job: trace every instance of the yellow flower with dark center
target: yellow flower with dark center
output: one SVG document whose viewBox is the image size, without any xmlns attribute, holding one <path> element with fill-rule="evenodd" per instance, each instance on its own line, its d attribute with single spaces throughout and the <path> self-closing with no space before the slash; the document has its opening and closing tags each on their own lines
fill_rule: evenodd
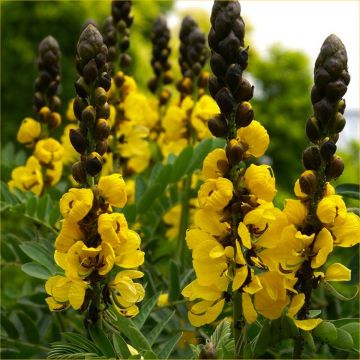
<svg viewBox="0 0 360 360">
<path fill-rule="evenodd" d="M 246 158 L 252 156 L 259 157 L 263 155 L 268 147 L 269 143 L 269 136 L 265 128 L 257 121 L 253 120 L 247 127 L 242 127 L 237 130 L 237 136 L 236 141 L 244 145 L 246 150 L 244 154 Z"/>
<path fill-rule="evenodd" d="M 352 247 L 360 242 L 360 217 L 353 213 L 348 213 L 345 222 L 335 226 L 331 227 L 331 231 L 334 236 L 334 245 L 341 247 Z"/>
<path fill-rule="evenodd" d="M 46 138 L 48 139 L 39 140 L 36 144 L 34 154 L 38 159 L 41 163 L 48 164 L 53 162 L 62 160 L 62 157 L 64 153 L 64 149 L 60 143 L 56 140 L 52 138 Z"/>
<path fill-rule="evenodd" d="M 45 285 L 46 292 L 51 296 L 45 299 L 51 311 L 60 311 L 72 306 L 75 310 L 80 309 L 84 301 L 86 289 L 88 285 L 87 283 L 81 280 L 76 280 L 61 276 L 57 275 L 49 278 Z"/>
<path fill-rule="evenodd" d="M 108 243 L 104 242 L 95 248 L 86 246 L 81 240 L 72 245 L 66 254 L 62 255 L 56 253 L 55 258 L 59 266 L 63 268 L 67 277 L 72 278 L 86 278 L 93 272 L 96 270 L 99 275 L 106 275 L 113 267 L 115 259 L 114 249 Z"/>
<path fill-rule="evenodd" d="M 128 268 L 126 269 L 134 268 L 138 267 L 144 263 L 144 253 L 140 249 L 141 240 L 140 236 L 136 232 L 132 230 L 127 230 L 127 237 L 125 243 L 121 243 L 120 245 L 114 248 L 115 254 L 115 264 L 123 268 Z"/>
<path fill-rule="evenodd" d="M 128 317 L 133 317 L 139 313 L 139 309 L 135 304 L 141 301 L 144 297 L 145 293 L 144 289 L 141 284 L 134 282 L 133 280 L 143 277 L 143 273 L 139 271 L 133 270 L 125 270 L 118 273 L 113 281 L 109 284 L 111 289 L 112 298 L 116 309 L 121 315 Z"/>
<path fill-rule="evenodd" d="M 317 208 L 316 213 L 319 219 L 325 226 L 330 227 L 336 225 L 340 225 L 344 223 L 346 219 L 347 215 L 347 211 L 346 206 L 341 196 L 337 195 L 331 195 L 323 198 L 319 203 Z"/>
<path fill-rule="evenodd" d="M 191 117 L 191 126 L 195 129 L 198 139 L 202 140 L 211 136 L 207 123 L 209 119 L 213 117 L 220 112 L 220 110 L 217 104 L 211 97 L 207 95 L 203 95 L 196 103 L 192 112 Z"/>
<path fill-rule="evenodd" d="M 215 149 L 206 156 L 203 163 L 203 176 L 207 179 L 214 179 L 222 177 L 226 174 L 229 169 L 229 165 L 227 157 L 224 149 Z"/>
<path fill-rule="evenodd" d="M 271 202 L 274 197 L 276 192 L 275 185 L 275 178 L 272 170 L 270 166 L 266 165 L 256 165 L 252 164 L 247 169 L 244 176 L 245 185 L 252 195 L 253 194 L 259 198 Z"/>
<path fill-rule="evenodd" d="M 44 183 L 43 182 L 43 178 L 41 170 L 41 166 L 38 160 L 35 156 L 30 156 L 27 161 L 25 166 L 21 166 L 17 167 L 12 171 L 11 175 L 12 179 L 8 183 L 9 188 L 11 191 L 16 188 L 22 191 L 30 191 L 39 197 L 42 192 Z"/>
<path fill-rule="evenodd" d="M 77 223 L 67 219 L 62 220 L 62 225 L 60 233 L 57 237 L 55 241 L 55 249 L 61 252 L 67 252 L 73 244 L 74 244 L 78 241 L 84 241 L 85 236 L 81 230 L 79 225 Z"/>
<path fill-rule="evenodd" d="M 121 174 L 113 174 L 112 175 L 106 176 L 101 177 L 98 184 L 98 189 L 102 197 L 104 197 L 107 202 L 111 205 L 119 208 L 123 208 L 127 201 L 126 185 Z"/>
<path fill-rule="evenodd" d="M 23 144 L 27 144 L 32 143 L 38 139 L 41 133 L 41 124 L 37 121 L 31 118 L 25 118 L 22 122 L 18 131 L 17 136 L 17 141 Z"/>
<path fill-rule="evenodd" d="M 71 188 L 68 192 L 63 195 L 60 200 L 60 211 L 63 217 L 72 221 L 77 222 L 83 219 L 88 213 L 91 209 L 93 205 L 93 201 L 94 197 L 93 193 L 91 189 L 81 189 Z"/>
<path fill-rule="evenodd" d="M 46 169 L 46 176 L 45 181 L 51 186 L 55 185 L 56 184 L 60 181 L 62 175 L 63 167 L 63 162 L 61 161 L 57 161 L 48 165 Z"/>
<path fill-rule="evenodd" d="M 124 215 L 119 213 L 114 213 L 108 214 L 109 213 L 104 213 L 98 216 L 98 232 L 103 242 L 109 243 L 112 247 L 116 247 L 127 240 L 128 226 L 126 219 Z"/>
<path fill-rule="evenodd" d="M 223 209 L 229 203 L 232 198 L 233 194 L 233 185 L 231 181 L 225 178 L 221 178 L 214 179 L 207 179 L 204 184 L 200 187 L 198 194 L 198 199 L 200 207 L 205 209 L 219 211 Z"/>
<path fill-rule="evenodd" d="M 283 211 L 287 218 L 289 222 L 289 223 L 293 224 L 297 226 L 301 226 L 304 222 L 307 214 L 307 209 L 305 205 L 299 200 L 287 199 L 286 202 L 285 207 Z"/>
</svg>

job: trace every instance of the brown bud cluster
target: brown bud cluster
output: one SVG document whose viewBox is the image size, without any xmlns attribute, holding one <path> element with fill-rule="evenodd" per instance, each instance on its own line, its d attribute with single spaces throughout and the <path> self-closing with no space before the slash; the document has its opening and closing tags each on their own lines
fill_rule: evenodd
<svg viewBox="0 0 360 360">
<path fill-rule="evenodd" d="M 211 20 L 211 28 L 208 35 L 208 40 L 211 51 L 210 64 L 212 70 L 214 74 L 209 80 L 208 85 L 210 93 L 217 103 L 221 111 L 222 115 L 215 118 L 209 121 L 209 128 L 213 135 L 232 138 L 237 128 L 248 126 L 254 118 L 254 112 L 249 102 L 253 96 L 254 87 L 247 80 L 243 78 L 243 72 L 246 68 L 248 64 L 248 48 L 244 47 L 245 24 L 240 14 L 240 4 L 236 1 L 215 1 L 212 9 Z"/>
<path fill-rule="evenodd" d="M 347 55 L 345 47 L 341 41 L 337 36 L 332 34 L 325 39 L 315 64 L 314 73 L 314 85 L 311 91 L 311 101 L 313 105 L 314 115 L 307 120 L 306 125 L 306 133 L 310 141 L 317 145 L 308 147 L 303 154 L 303 162 L 306 169 L 311 170 L 317 170 L 323 165 L 325 169 L 326 180 L 330 180 L 339 177 L 344 169 L 343 161 L 335 154 L 337 148 L 336 143 L 340 133 L 344 128 L 346 121 L 343 115 L 345 110 L 345 100 L 341 98 L 346 93 L 350 78 L 347 68 Z"/>
<path fill-rule="evenodd" d="M 172 83 L 173 77 L 171 70 L 171 65 L 169 61 L 169 57 L 171 53 L 171 49 L 169 46 L 170 35 L 170 31 L 167 25 L 166 17 L 159 15 L 155 20 L 152 27 L 151 39 L 152 43 L 152 54 L 151 65 L 155 76 L 151 78 L 148 82 L 148 87 L 151 92 L 155 93 L 161 85 L 161 83 L 165 85 Z M 163 100 L 167 99 L 165 97 Z"/>
<path fill-rule="evenodd" d="M 101 171 L 103 162 L 101 156 L 106 152 L 108 147 L 107 138 L 110 132 L 110 127 L 107 120 L 110 114 L 110 109 L 106 92 L 110 89 L 111 81 L 108 71 L 107 57 L 108 51 L 100 32 L 91 24 L 85 28 L 80 37 L 77 47 L 76 64 L 80 77 L 75 83 L 75 87 L 77 94 L 73 104 L 74 113 L 80 123 L 79 129 L 70 131 L 70 139 L 71 143 L 77 152 L 81 154 L 81 160 L 72 166 L 72 172 L 74 179 L 80 183 L 85 183 L 87 175 L 95 176 Z"/>
<path fill-rule="evenodd" d="M 203 68 L 208 57 L 208 50 L 206 46 L 206 38 L 204 33 L 199 28 L 195 20 L 190 16 L 186 16 L 181 23 L 180 36 L 179 63 L 183 79 L 178 82 L 177 85 L 178 90 L 183 94 L 191 94 L 195 85 L 194 80 L 200 75 Z"/>
<path fill-rule="evenodd" d="M 58 111 L 61 105 L 60 99 L 57 95 L 61 79 L 60 74 L 60 60 L 61 54 L 58 42 L 53 36 L 48 36 L 40 42 L 38 50 L 38 56 L 36 61 L 38 66 L 39 74 L 35 82 L 35 89 L 32 101 L 34 110 L 38 115 L 40 121 L 47 123 L 50 129 L 57 128 L 61 123 L 61 117 Z M 40 115 L 39 113 L 44 106 L 46 109 L 46 117 L 44 114 Z"/>
</svg>

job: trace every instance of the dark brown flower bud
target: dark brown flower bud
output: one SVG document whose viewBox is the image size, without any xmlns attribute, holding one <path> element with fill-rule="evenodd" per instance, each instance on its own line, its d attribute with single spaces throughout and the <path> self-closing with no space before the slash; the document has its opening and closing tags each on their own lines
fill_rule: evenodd
<svg viewBox="0 0 360 360">
<path fill-rule="evenodd" d="M 94 176 L 96 176 L 102 169 L 102 157 L 96 152 L 92 152 L 88 157 L 86 160 L 86 171 L 89 175 Z"/>
<path fill-rule="evenodd" d="M 302 159 L 304 166 L 307 170 L 317 170 L 321 165 L 321 159 L 319 150 L 317 146 L 310 146 L 304 150 Z"/>
<path fill-rule="evenodd" d="M 335 153 L 337 148 L 334 142 L 330 140 L 331 141 L 327 141 L 321 145 L 320 150 L 321 157 L 324 161 L 325 162 L 329 162 L 332 158 Z"/>
<path fill-rule="evenodd" d="M 234 97 L 237 102 L 248 101 L 252 99 L 254 91 L 254 86 L 251 85 L 249 81 L 243 78 L 237 89 L 233 92 Z"/>
<path fill-rule="evenodd" d="M 79 97 L 76 97 L 73 104 L 73 110 L 75 115 L 78 120 L 81 120 L 82 115 L 82 111 L 88 106 L 88 102 L 83 98 Z"/>
<path fill-rule="evenodd" d="M 214 99 L 217 93 L 225 84 L 220 81 L 219 80 L 216 76 L 210 76 L 208 84 L 208 88 L 211 96 L 212 96 Z"/>
<path fill-rule="evenodd" d="M 235 165 L 239 164 L 242 160 L 243 158 L 244 150 L 245 150 L 242 145 L 235 140 L 232 140 L 230 143 L 230 148 L 228 152 L 229 156 L 229 161 L 231 165 Z"/>
<path fill-rule="evenodd" d="M 325 172 L 326 175 L 328 180 L 335 179 L 339 177 L 343 172 L 344 168 L 344 163 L 342 159 L 338 156 L 335 155 L 327 166 Z"/>
<path fill-rule="evenodd" d="M 339 112 L 337 112 L 335 116 L 335 118 L 333 126 L 333 132 L 336 133 L 340 133 L 344 128 L 346 124 L 346 120 L 344 116 Z"/>
<path fill-rule="evenodd" d="M 130 55 L 126 53 L 122 54 L 121 53 L 120 60 L 120 65 L 121 67 L 125 67 L 125 68 L 130 66 L 132 60 Z"/>
<path fill-rule="evenodd" d="M 323 68 L 318 68 L 315 72 L 314 76 L 314 80 L 315 84 L 318 88 L 323 88 L 330 82 L 331 78 L 329 73 Z"/>
<path fill-rule="evenodd" d="M 108 119 L 110 115 L 110 107 L 108 103 L 106 101 L 103 106 L 97 108 L 97 118 L 101 118 Z"/>
<path fill-rule="evenodd" d="M 319 90 L 319 88 L 315 85 L 314 85 L 311 90 L 311 100 L 312 104 L 314 104 L 321 100 L 324 96 L 323 92 Z"/>
<path fill-rule="evenodd" d="M 83 77 L 81 77 L 74 83 L 75 89 L 76 91 L 79 96 L 83 98 L 87 97 L 90 92 L 90 88 Z"/>
<path fill-rule="evenodd" d="M 48 125 L 49 129 L 53 129 L 58 128 L 61 124 L 61 115 L 57 112 L 50 112 L 48 119 Z"/>
<path fill-rule="evenodd" d="M 70 129 L 70 131 L 69 135 L 70 141 L 75 150 L 79 153 L 82 154 L 86 151 L 87 145 L 87 141 L 85 137 L 84 137 L 79 129 Z"/>
<path fill-rule="evenodd" d="M 104 105 L 107 101 L 107 95 L 105 90 L 101 87 L 97 87 L 95 90 L 95 100 L 96 106 L 100 107 Z"/>
<path fill-rule="evenodd" d="M 227 70 L 225 78 L 226 79 L 226 83 L 230 89 L 231 91 L 235 91 L 240 84 L 240 83 L 242 79 L 242 71 L 243 71 L 240 65 L 238 64 L 231 64 Z"/>
<path fill-rule="evenodd" d="M 96 144 L 96 152 L 100 155 L 102 156 L 103 155 L 107 152 L 108 148 L 108 140 L 104 139 L 106 140 L 98 141 Z"/>
<path fill-rule="evenodd" d="M 123 72 L 122 71 L 118 71 L 120 72 L 117 72 L 114 78 L 114 81 L 117 88 L 120 88 L 123 84 L 125 81 L 125 77 Z"/>
<path fill-rule="evenodd" d="M 185 93 L 186 94 L 192 94 L 193 90 L 193 85 L 192 81 L 190 77 L 184 77 L 181 82 L 180 88 L 181 86 L 181 92 Z"/>
<path fill-rule="evenodd" d="M 340 75 L 344 67 L 341 61 L 337 58 L 332 56 L 326 59 L 323 65 L 327 72 L 334 78 L 338 78 Z"/>
<path fill-rule="evenodd" d="M 81 121 L 82 121 L 88 124 L 93 123 L 95 122 L 96 116 L 96 111 L 94 107 L 90 105 L 89 104 L 82 112 L 81 117 Z"/>
<path fill-rule="evenodd" d="M 37 112 L 43 107 L 46 105 L 46 102 L 44 98 L 42 93 L 40 92 L 35 92 L 32 100 L 33 102 L 34 107 L 36 108 L 36 112 Z"/>
<path fill-rule="evenodd" d="M 314 117 L 310 117 L 306 122 L 306 134 L 310 141 L 314 143 L 316 143 L 320 140 L 321 136 L 321 135 L 317 121 L 318 120 Z"/>
<path fill-rule="evenodd" d="M 160 95 L 159 101 L 160 103 L 160 105 L 165 105 L 169 100 L 171 96 L 171 92 L 167 89 L 163 89 Z"/>
<path fill-rule="evenodd" d="M 213 52 L 212 52 L 210 60 L 210 65 L 213 72 L 217 77 L 224 77 L 227 69 L 227 65 L 225 60 L 219 53 Z"/>
<path fill-rule="evenodd" d="M 199 75 L 198 84 L 199 88 L 206 88 L 208 85 L 210 74 L 207 72 L 202 72 L 200 76 Z"/>
<path fill-rule="evenodd" d="M 224 160 L 218 160 L 217 163 L 217 167 L 219 170 L 223 175 L 224 176 L 226 176 L 230 168 L 228 161 Z"/>
<path fill-rule="evenodd" d="M 341 114 L 345 114 L 344 113 L 346 107 L 346 104 L 345 99 L 341 99 L 341 101 L 340 99 L 337 105 L 337 111 L 341 113 Z"/>
<path fill-rule="evenodd" d="M 58 96 L 54 96 L 49 99 L 49 106 L 51 110 L 51 111 L 55 111 L 59 109 L 61 105 L 61 101 L 59 97 Z"/>
<path fill-rule="evenodd" d="M 96 28 L 96 27 L 91 24 L 89 24 L 84 30 L 80 36 L 77 46 L 77 53 L 83 60 L 87 61 L 95 57 L 102 49 L 103 41 L 102 37 L 100 33 Z"/>
<path fill-rule="evenodd" d="M 316 176 L 314 171 L 308 170 L 301 175 L 301 176 L 299 180 L 300 187 L 302 192 L 306 194 L 311 195 L 315 193 L 316 191 L 317 185 L 317 181 Z"/>
<path fill-rule="evenodd" d="M 111 130 L 109 124 L 108 126 L 108 121 L 103 118 L 99 118 L 101 119 L 98 119 L 96 124 L 95 131 L 94 135 L 96 140 L 98 141 L 106 139 L 109 135 Z"/>
<path fill-rule="evenodd" d="M 238 107 L 236 112 L 236 116 L 235 120 L 238 127 L 245 127 L 249 125 L 254 118 L 254 112 L 250 103 L 245 101 L 245 102 L 240 103 Z"/>
<path fill-rule="evenodd" d="M 334 110 L 330 102 L 325 98 L 314 104 L 313 109 L 314 107 L 314 113 L 316 117 L 319 121 L 322 127 L 323 128 L 324 128 L 328 125 L 329 121 L 332 116 Z"/>
<path fill-rule="evenodd" d="M 90 83 L 94 82 L 98 75 L 98 70 L 97 65 L 95 59 L 91 59 L 84 67 L 82 73 L 83 76 L 87 84 L 92 84 Z"/>
<path fill-rule="evenodd" d="M 227 133 L 228 129 L 228 126 L 226 120 L 223 115 L 220 114 L 213 118 L 208 121 L 208 127 L 210 131 L 214 136 L 219 137 L 225 137 Z"/>
<path fill-rule="evenodd" d="M 40 122 L 47 123 L 48 123 L 49 117 L 51 113 L 50 109 L 46 106 L 45 106 L 41 108 L 38 114 Z"/>
<path fill-rule="evenodd" d="M 103 73 L 100 77 L 97 82 L 97 86 L 103 87 L 105 91 L 108 91 L 110 89 L 111 85 L 111 79 L 108 73 Z"/>
<path fill-rule="evenodd" d="M 169 69 L 168 71 L 166 71 L 163 78 L 163 82 L 165 85 L 170 84 L 172 83 L 174 78 L 172 73 Z"/>
<path fill-rule="evenodd" d="M 84 165 L 80 160 L 72 165 L 72 175 L 75 181 L 79 183 L 80 184 L 85 184 L 86 182 L 86 172 L 84 166 Z"/>
<path fill-rule="evenodd" d="M 153 77 L 150 79 L 149 80 L 147 84 L 149 89 L 152 93 L 156 93 L 157 88 L 158 84 L 158 79 L 157 77 Z"/>
<path fill-rule="evenodd" d="M 231 112 L 233 108 L 234 104 L 234 100 L 232 95 L 229 89 L 225 87 L 224 87 L 216 94 L 215 99 L 222 113 L 226 114 L 224 115 L 229 115 Z"/>
<path fill-rule="evenodd" d="M 350 76 L 348 72 L 349 71 L 343 70 L 341 74 L 341 78 L 347 86 L 348 85 L 349 85 L 351 77 Z"/>
<path fill-rule="evenodd" d="M 341 99 L 344 94 L 346 93 L 347 89 L 347 87 L 345 83 L 341 80 L 336 80 L 338 81 L 331 82 L 327 85 L 326 90 L 326 94 L 327 98 L 331 101 L 335 101 Z"/>
</svg>

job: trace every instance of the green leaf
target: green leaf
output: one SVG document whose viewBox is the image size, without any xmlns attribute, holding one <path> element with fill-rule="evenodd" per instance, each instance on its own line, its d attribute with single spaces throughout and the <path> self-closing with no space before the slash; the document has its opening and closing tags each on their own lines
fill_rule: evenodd
<svg viewBox="0 0 360 360">
<path fill-rule="evenodd" d="M 353 322 L 360 322 L 360 318 L 341 318 L 343 319 L 329 320 L 329 321 L 334 324 L 338 328 Z"/>
<path fill-rule="evenodd" d="M 141 308 L 141 309 L 139 313 L 132 321 L 136 327 L 140 330 L 149 316 L 152 310 L 155 306 L 157 302 L 159 295 L 160 294 L 156 294 L 146 301 Z"/>
<path fill-rule="evenodd" d="M 265 320 L 263 325 L 258 335 L 255 339 L 253 350 L 254 355 L 257 356 L 261 355 L 265 353 L 270 343 L 271 336 L 270 327 L 270 322 L 269 320 Z"/>
<path fill-rule="evenodd" d="M 51 276 L 51 274 L 48 269 L 37 263 L 33 262 L 28 262 L 30 263 L 23 264 L 21 268 L 23 272 L 24 272 L 30 276 L 41 279 L 46 280 Z"/>
<path fill-rule="evenodd" d="M 329 282 L 325 281 L 323 282 L 324 286 L 327 291 L 332 295 L 338 299 L 344 301 L 348 301 L 354 299 L 357 295 L 359 290 L 358 286 L 356 286 L 356 290 L 354 294 L 350 297 L 347 297 L 338 292 Z"/>
<path fill-rule="evenodd" d="M 60 210 L 58 206 L 54 206 L 50 212 L 48 221 L 50 225 L 54 227 L 56 223 L 60 218 Z"/>
<path fill-rule="evenodd" d="M 195 148 L 193 154 L 193 156 L 189 165 L 186 172 L 189 174 L 193 172 L 193 171 L 202 167 L 203 160 L 210 151 L 212 147 L 213 143 L 211 138 L 207 138 L 209 139 L 202 140 Z"/>
<path fill-rule="evenodd" d="M 189 166 L 192 157 L 194 152 L 194 148 L 191 146 L 189 146 L 182 150 L 182 151 L 179 155 L 175 161 L 171 175 L 171 181 L 174 182 L 178 182 L 186 173 L 186 171 Z"/>
<path fill-rule="evenodd" d="M 67 332 L 63 333 L 62 332 L 62 336 L 72 344 L 80 346 L 85 352 L 92 353 L 100 354 L 100 350 L 93 342 L 89 340 L 85 337 L 79 334 Z"/>
<path fill-rule="evenodd" d="M 143 358 L 146 359 L 157 359 L 156 354 L 152 351 L 147 351 L 143 354 Z"/>
<path fill-rule="evenodd" d="M 359 216 L 360 216 L 360 208 L 354 207 L 350 207 L 346 209 L 348 210 L 346 211 L 354 213 Z"/>
<path fill-rule="evenodd" d="M 128 359 L 131 355 L 131 354 L 125 341 L 121 336 L 120 334 L 114 333 L 113 334 L 113 342 L 115 350 L 119 358 L 124 359 Z"/>
<path fill-rule="evenodd" d="M 47 193 L 46 195 L 40 198 L 38 202 L 37 210 L 36 214 L 39 219 L 41 220 L 45 220 L 46 218 L 46 216 L 50 210 L 51 206 L 51 202 L 50 197 Z"/>
<path fill-rule="evenodd" d="M 182 336 L 182 331 L 171 338 L 161 346 L 161 349 L 159 353 L 157 354 L 159 359 L 168 359 L 176 345 Z"/>
<path fill-rule="evenodd" d="M 345 330 L 341 328 L 337 328 L 337 338 L 333 341 L 329 341 L 329 345 L 340 350 L 349 350 L 353 348 L 354 344 L 352 336 Z"/>
<path fill-rule="evenodd" d="M 309 318 L 314 318 L 321 314 L 322 311 L 320 310 L 309 310 Z"/>
<path fill-rule="evenodd" d="M 34 196 L 29 199 L 26 204 L 26 211 L 29 215 L 33 216 L 35 213 L 35 212 L 37 205 L 37 198 Z"/>
<path fill-rule="evenodd" d="M 126 218 L 129 223 L 134 223 L 136 220 L 136 205 L 134 204 L 129 204 L 131 205 L 127 205 L 124 209 L 123 212 Z"/>
<path fill-rule="evenodd" d="M 360 188 L 359 184 L 352 184 L 346 183 L 348 184 L 342 184 L 337 186 L 335 190 L 336 190 L 336 193 L 341 195 L 347 197 L 355 199 L 360 199 L 359 195 L 360 193 Z"/>
<path fill-rule="evenodd" d="M 151 206 L 158 196 L 162 193 L 163 189 L 162 185 L 156 184 L 151 186 L 146 190 L 146 191 L 141 197 L 137 205 L 137 209 L 139 213 L 143 213 L 147 211 Z"/>
<path fill-rule="evenodd" d="M 358 322 L 351 322 L 353 323 L 349 323 L 341 327 L 342 330 L 344 330 L 350 334 L 353 340 L 354 345 L 353 346 L 353 350 L 354 350 L 359 353 L 359 342 L 360 334 L 359 336 L 360 323 Z"/>
<path fill-rule="evenodd" d="M 310 331 L 304 331 L 303 330 L 302 335 L 305 341 L 308 345 L 311 351 L 314 352 L 316 351 L 316 348 L 313 337 Z"/>
<path fill-rule="evenodd" d="M 171 259 L 169 263 L 169 301 L 174 301 L 179 299 L 180 297 L 180 272 L 179 268 L 177 264 L 174 260 Z"/>
<path fill-rule="evenodd" d="M 210 342 L 216 347 L 214 348 L 219 348 L 223 346 L 223 344 L 229 340 L 231 336 L 231 325 L 228 319 L 225 318 L 219 323 L 214 332 L 211 336 L 210 338 Z"/>
<path fill-rule="evenodd" d="M 154 344 L 156 340 L 168 323 L 171 320 L 175 313 L 175 311 L 174 311 L 165 319 L 164 319 L 160 322 L 151 330 L 147 336 L 148 341 L 151 346 Z"/>
<path fill-rule="evenodd" d="M 152 169 L 149 180 L 149 187 L 157 182 L 156 180 L 159 175 L 161 172 L 163 168 L 163 166 L 161 162 L 157 162 L 152 168 Z"/>
<path fill-rule="evenodd" d="M 107 337 L 103 330 L 100 328 L 98 324 L 95 324 L 88 327 L 89 332 L 90 336 L 94 342 L 99 348 L 102 352 L 107 358 L 112 358 L 116 357 L 116 355 L 112 345 L 110 341 Z"/>
<path fill-rule="evenodd" d="M 40 340 L 39 333 L 37 327 L 34 323 L 32 318 L 27 314 L 23 312 L 18 312 L 17 315 L 23 327 L 26 338 L 31 342 L 35 344 L 38 344 Z"/>
<path fill-rule="evenodd" d="M 117 321 L 119 326 L 120 331 L 122 332 L 128 337 L 132 344 L 138 351 L 143 350 L 147 351 L 147 350 L 151 351 L 151 348 L 149 343 L 145 336 L 144 336 L 134 324 L 131 320 L 121 316 L 122 315 L 118 315 L 117 317 Z"/>
<path fill-rule="evenodd" d="M 17 339 L 19 337 L 19 333 L 15 326 L 13 324 L 9 319 L 8 317 L 3 314 L 1 314 L 1 326 L 6 332 L 9 337 L 13 339 Z"/>
<path fill-rule="evenodd" d="M 147 185 L 145 181 L 141 176 L 137 176 L 135 179 L 135 203 L 137 204 L 144 193 L 147 187 Z"/>
<path fill-rule="evenodd" d="M 337 330 L 335 326 L 331 323 L 327 321 L 323 321 L 312 331 L 313 335 L 317 338 L 327 343 L 331 341 L 335 341 L 337 337 Z"/>
<path fill-rule="evenodd" d="M 28 256 L 33 260 L 34 260 L 45 267 L 51 272 L 55 272 L 56 271 L 56 267 L 53 261 L 53 255 L 45 249 L 39 244 L 36 242 L 32 241 L 30 242 L 26 242 L 20 245 L 21 250 Z"/>
</svg>

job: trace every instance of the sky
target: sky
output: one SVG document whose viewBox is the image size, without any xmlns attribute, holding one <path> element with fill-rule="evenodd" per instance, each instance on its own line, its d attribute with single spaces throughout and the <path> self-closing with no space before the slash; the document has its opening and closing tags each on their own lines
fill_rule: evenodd
<svg viewBox="0 0 360 360">
<path fill-rule="evenodd" d="M 291 0 L 274 1 L 270 0 L 242 0 L 241 5 L 241 14 L 253 27 L 252 39 L 257 49 L 264 54 L 272 43 L 280 43 L 289 48 L 301 50 L 306 53 L 314 64 L 322 44 L 326 37 L 332 33 L 336 34 L 345 45 L 348 55 L 348 64 L 351 81 L 345 96 L 348 109 L 359 110 L 360 106 L 359 91 L 360 78 L 359 73 L 360 63 L 359 59 L 360 33 L 359 21 L 360 15 L 359 0 L 327 0 L 315 1 L 305 0 L 301 1 Z M 203 0 L 190 1 L 178 0 L 175 5 L 175 10 L 183 10 L 196 7 L 204 9 L 211 12 L 213 1 Z"/>
</svg>

